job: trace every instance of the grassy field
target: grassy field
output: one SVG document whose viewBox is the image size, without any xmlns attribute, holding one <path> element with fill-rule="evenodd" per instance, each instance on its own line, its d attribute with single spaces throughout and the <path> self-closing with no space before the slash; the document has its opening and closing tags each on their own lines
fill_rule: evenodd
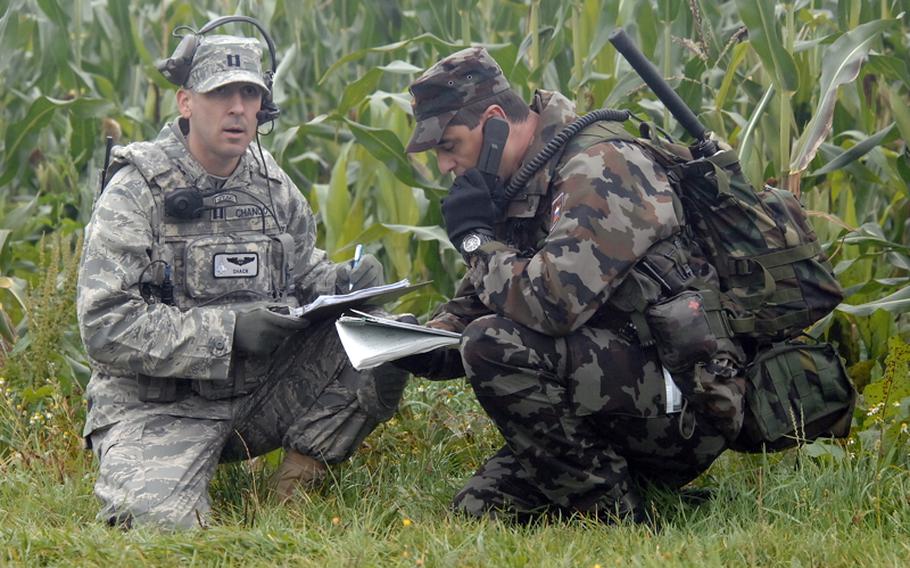
<svg viewBox="0 0 910 568">
<path fill-rule="evenodd" d="M 855 443 L 821 452 L 818 446 L 766 457 L 726 453 L 695 485 L 713 490 L 713 498 L 697 505 L 665 492 L 651 494 L 653 524 L 638 526 L 606 526 L 581 518 L 553 519 L 523 527 L 498 520 L 471 520 L 448 512 L 450 499 L 469 475 L 502 441 L 462 383 L 412 382 L 399 415 L 376 430 L 352 461 L 334 469 L 327 484 L 282 506 L 269 492 L 268 477 L 280 457 L 276 453 L 248 463 L 220 467 L 212 489 L 215 511 L 212 527 L 184 535 L 143 529 L 125 532 L 105 527 L 94 519 L 96 504 L 91 491 L 95 473 L 90 453 L 79 451 L 77 436 L 66 432 L 39 451 L 13 454 L 0 465 L 0 563 L 35 565 L 134 566 L 138 565 L 349 566 L 903 566 L 910 562 L 910 487 L 905 444 L 898 451 L 852 450 Z"/>
</svg>

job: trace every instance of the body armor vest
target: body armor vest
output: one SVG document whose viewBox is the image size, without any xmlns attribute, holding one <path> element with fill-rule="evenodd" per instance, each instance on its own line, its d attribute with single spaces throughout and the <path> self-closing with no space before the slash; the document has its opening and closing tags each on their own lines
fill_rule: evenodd
<svg viewBox="0 0 910 568">
<path fill-rule="evenodd" d="M 192 177 L 182 170 L 179 159 L 186 150 L 180 145 L 181 156 L 169 156 L 169 149 L 153 142 L 140 142 L 114 150 L 114 170 L 131 163 L 147 183 L 155 204 L 150 216 L 153 239 L 150 262 L 139 286 L 147 302 L 165 302 L 183 310 L 196 307 L 225 305 L 236 306 L 259 301 L 270 301 L 296 306 L 296 298 L 291 292 L 295 250 L 295 240 L 283 230 L 287 225 L 286 212 L 273 210 L 269 191 L 284 191 L 280 179 L 271 176 L 267 181 L 256 158 L 249 160 L 251 166 L 233 176 L 221 187 L 200 188 L 193 185 Z M 264 358 L 247 356 L 234 352 L 230 377 L 225 381 L 197 380 L 188 381 L 192 389 L 206 398 L 217 399 L 247 394 L 265 379 L 269 362 Z M 142 401 L 166 402 L 176 399 L 179 378 L 138 376 Z M 177 217 L 167 201 L 175 197 L 189 196 L 195 205 L 192 213 Z M 272 160 L 268 169 L 278 172 L 280 168 Z"/>
</svg>

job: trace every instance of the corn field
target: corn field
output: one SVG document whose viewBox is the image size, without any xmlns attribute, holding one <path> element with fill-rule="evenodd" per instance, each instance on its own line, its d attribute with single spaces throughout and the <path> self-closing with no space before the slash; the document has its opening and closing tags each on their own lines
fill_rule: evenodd
<svg viewBox="0 0 910 568">
<path fill-rule="evenodd" d="M 88 376 L 72 312 L 74 256 L 98 189 L 106 135 L 120 144 L 154 137 L 164 122 L 176 114 L 175 88 L 155 71 L 154 60 L 168 56 L 179 41 L 171 35 L 180 24 L 197 28 L 216 16 L 238 14 L 256 17 L 271 32 L 278 49 L 275 99 L 283 111 L 273 131 L 261 139 L 307 196 L 320 220 L 320 244 L 335 262 L 350 259 L 358 242 L 383 261 L 388 279 L 433 280 L 429 291 L 410 297 L 395 309 L 423 315 L 451 294 L 464 266 L 440 227 L 439 201 L 447 186 L 430 155 L 407 156 L 402 149 L 413 124 L 407 84 L 441 56 L 471 44 L 485 44 L 516 89 L 528 99 L 535 89 L 559 90 L 575 101 L 580 112 L 602 107 L 629 109 L 686 142 L 685 133 L 606 39 L 615 28 L 624 28 L 710 130 L 736 148 L 752 183 L 777 185 L 799 194 L 848 294 L 844 304 L 810 331 L 836 344 L 869 408 L 910 396 L 906 342 L 910 335 L 910 151 L 910 0 L 743 0 L 712 2 L 701 0 L 453 0 L 446 2 L 407 0 L 202 0 L 198 2 L 94 0 L 0 0 L 0 73 L 4 84 L 0 94 L 0 352 L 7 377 L 21 389 L 22 404 L 37 407 L 61 393 L 78 393 Z M 857 413 L 863 431 L 893 431 L 910 415 L 907 403 L 880 413 Z M 257 36 L 251 26 L 232 24 L 222 31 Z"/>
</svg>

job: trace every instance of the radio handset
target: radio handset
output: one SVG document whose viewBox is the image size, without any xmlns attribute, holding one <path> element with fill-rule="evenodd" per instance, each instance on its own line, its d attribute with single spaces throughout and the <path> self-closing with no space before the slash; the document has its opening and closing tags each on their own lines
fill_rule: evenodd
<svg viewBox="0 0 910 568">
<path fill-rule="evenodd" d="M 483 176 L 488 186 L 491 190 L 494 203 L 501 212 L 505 206 L 503 198 L 503 189 L 499 181 L 499 169 L 505 145 L 509 135 L 509 125 L 504 119 L 497 117 L 489 117 L 482 128 L 483 140 L 476 168 Z"/>
</svg>

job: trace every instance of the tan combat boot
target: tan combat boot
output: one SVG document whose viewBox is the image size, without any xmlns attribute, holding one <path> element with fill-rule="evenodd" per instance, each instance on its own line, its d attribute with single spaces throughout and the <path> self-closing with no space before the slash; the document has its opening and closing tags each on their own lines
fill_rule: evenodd
<svg viewBox="0 0 910 568">
<path fill-rule="evenodd" d="M 282 503 L 288 501 L 299 487 L 304 489 L 311 488 L 320 483 L 325 478 L 327 471 L 326 466 L 321 462 L 291 449 L 286 451 L 283 461 L 272 478 L 275 491 Z"/>
</svg>

